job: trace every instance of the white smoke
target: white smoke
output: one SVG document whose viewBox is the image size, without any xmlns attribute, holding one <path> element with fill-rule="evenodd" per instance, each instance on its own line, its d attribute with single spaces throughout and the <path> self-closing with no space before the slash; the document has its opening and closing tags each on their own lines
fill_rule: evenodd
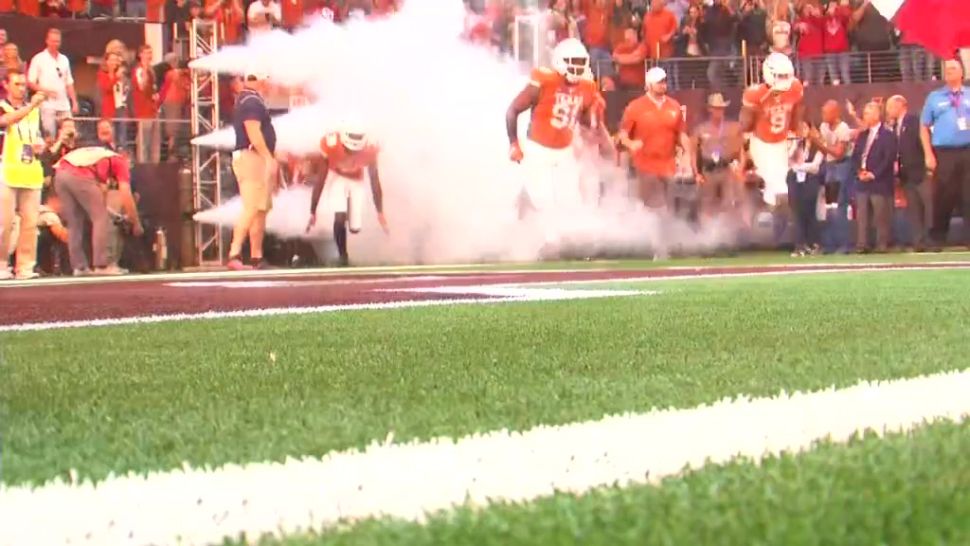
<svg viewBox="0 0 970 546">
<path fill-rule="evenodd" d="M 540 220 L 519 221 L 517 208 L 524 172 L 522 167 L 509 161 L 504 118 L 509 103 L 528 81 L 525 69 L 461 39 L 465 12 L 461 0 L 407 0 L 398 14 L 378 21 L 353 20 L 337 26 L 323 20 L 293 35 L 277 32 L 260 35 L 245 46 L 227 49 L 195 62 L 192 66 L 227 73 L 261 70 L 283 85 L 308 85 L 317 101 L 273 121 L 279 135 L 279 151 L 305 153 L 314 150 L 322 135 L 347 113 L 362 121 L 381 149 L 379 162 L 390 234 L 386 236 L 378 225 L 372 202 L 366 203 L 363 232 L 349 237 L 349 252 L 354 263 L 442 263 L 538 259 L 551 231 L 559 231 L 561 242 L 576 253 L 644 254 L 662 237 L 668 243 L 697 249 L 720 243 L 715 225 L 698 235 L 684 224 L 659 226 L 656 218 L 625 197 L 625 178 L 617 166 L 590 153 L 583 163 L 586 191 L 603 181 L 611 190 L 608 196 L 579 211 Z M 330 216 L 321 203 L 316 230 L 308 235 L 303 232 L 309 216 L 309 190 L 304 186 L 281 191 L 267 220 L 267 231 L 283 237 L 327 238 L 331 235 Z M 239 212 L 239 202 L 231 202 L 196 215 L 198 221 L 230 227 Z M 197 138 L 196 143 L 221 146 L 232 143 L 231 133 L 221 132 Z M 523 140 L 529 119 L 526 113 L 519 122 Z"/>
</svg>

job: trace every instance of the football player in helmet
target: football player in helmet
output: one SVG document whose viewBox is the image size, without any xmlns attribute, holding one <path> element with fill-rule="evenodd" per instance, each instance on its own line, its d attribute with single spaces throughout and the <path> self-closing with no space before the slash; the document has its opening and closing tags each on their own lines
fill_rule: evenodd
<svg viewBox="0 0 970 546">
<path fill-rule="evenodd" d="M 513 100 L 506 113 L 507 132 L 510 144 L 510 160 L 521 163 L 525 157 L 526 177 L 524 192 L 532 210 L 542 210 L 580 203 L 579 182 L 579 170 L 573 147 L 573 141 L 577 124 L 594 128 L 603 117 L 605 104 L 591 76 L 589 53 L 579 40 L 571 38 L 560 42 L 553 51 L 552 68 L 538 68 L 531 71 L 530 81 Z M 519 143 L 518 122 L 520 113 L 532 109 L 527 141 Z"/>
<path fill-rule="evenodd" d="M 744 131 L 750 133 L 750 155 L 757 173 L 765 182 L 764 199 L 770 205 L 777 205 L 780 195 L 787 195 L 787 179 L 789 152 L 789 140 L 802 122 L 804 114 L 804 90 L 801 82 L 795 78 L 793 64 L 788 57 L 780 53 L 771 53 L 762 65 L 763 83 L 753 85 L 744 91 L 742 98 L 741 123 Z"/>
<path fill-rule="evenodd" d="M 333 235 L 338 250 L 341 267 L 349 264 L 347 248 L 347 228 L 352 233 L 358 233 L 362 228 L 363 203 L 366 199 L 364 181 L 366 172 L 379 222 L 384 231 L 388 233 L 388 226 L 383 210 L 383 194 L 377 165 L 378 147 L 368 140 L 366 132 L 358 122 L 346 121 L 340 125 L 341 129 L 324 136 L 320 143 L 322 157 L 316 165 L 311 199 L 310 216 L 306 231 L 308 232 L 316 225 L 318 204 L 323 195 L 327 210 L 334 212 Z"/>
</svg>

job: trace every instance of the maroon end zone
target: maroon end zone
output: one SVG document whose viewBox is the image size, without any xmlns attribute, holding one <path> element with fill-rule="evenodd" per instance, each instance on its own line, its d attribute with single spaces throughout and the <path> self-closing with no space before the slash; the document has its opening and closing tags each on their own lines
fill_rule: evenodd
<svg viewBox="0 0 970 546">
<path fill-rule="evenodd" d="M 0 299 L 3 303 L 0 315 L 0 326 L 140 317 L 254 310 L 385 303 L 401 301 L 461 299 L 488 299 L 482 294 L 456 292 L 447 294 L 429 292 L 409 291 L 414 289 L 490 285 L 519 285 L 611 280 L 764 274 L 813 271 L 849 271 L 860 270 L 968 268 L 969 262 L 924 264 L 883 264 L 670 268 L 642 270 L 600 270 L 390 274 L 319 274 L 267 276 L 256 273 L 247 276 L 207 275 L 203 278 L 173 275 L 160 279 L 147 278 L 120 282 L 106 277 L 104 281 L 88 279 L 81 283 L 18 286 L 14 283 L 0 284 Z"/>
</svg>

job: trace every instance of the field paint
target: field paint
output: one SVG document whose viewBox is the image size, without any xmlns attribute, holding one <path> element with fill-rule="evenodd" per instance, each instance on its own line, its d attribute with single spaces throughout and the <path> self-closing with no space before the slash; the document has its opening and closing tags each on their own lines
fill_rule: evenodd
<svg viewBox="0 0 970 546">
<path fill-rule="evenodd" d="M 182 282 L 166 282 L 163 286 L 178 288 L 280 288 L 347 285 L 364 284 L 383 284 L 409 282 L 451 281 L 456 276 L 442 275 L 418 275 L 414 276 L 383 278 L 369 278 L 365 277 L 336 279 L 293 279 L 235 280 L 192 281 Z M 463 280 L 482 279 L 489 279 L 503 275 L 470 275 L 462 274 L 459 279 Z"/>
<path fill-rule="evenodd" d="M 31 280 L 18 280 L 0 281 L 0 289 L 60 286 L 106 283 L 167 282 L 221 279 L 248 279 L 306 277 L 327 277 L 351 275 L 359 275 L 364 278 L 382 274 L 425 272 L 438 275 L 459 276 L 469 273 L 480 274 L 521 274 L 607 272 L 615 269 L 586 267 L 547 269 L 537 268 L 538 263 L 480 263 L 474 264 L 389 266 L 370 266 L 342 268 L 275 269 L 269 270 L 235 271 L 224 270 L 137 274 L 114 277 L 50 277 Z M 675 265 L 655 267 L 656 271 L 671 270 L 699 270 L 753 267 L 788 268 L 801 267 L 838 267 L 851 268 L 887 264 L 892 262 L 843 263 L 807 262 L 782 262 L 762 264 L 730 263 L 714 265 L 679 266 Z M 913 261 L 903 263 L 945 265 L 954 264 L 970 266 L 970 261 L 941 261 L 923 262 Z M 607 266 L 621 264 L 623 260 L 592 260 L 584 264 Z M 942 255 L 960 255 L 964 253 L 943 252 Z M 649 262 L 643 261 L 645 268 L 655 269 L 645 264 Z"/>
<path fill-rule="evenodd" d="M 492 299 L 466 298 L 443 300 L 416 300 L 321 306 L 253 309 L 233 311 L 215 311 L 192 314 L 151 315 L 116 318 L 0 325 L 0 332 L 36 331 L 75 328 L 143 324 L 190 320 L 202 320 L 232 318 L 253 318 L 273 316 L 296 315 L 343 311 L 374 310 L 450 305 L 534 301 L 549 301 L 603 297 L 608 295 L 595 296 L 596 291 L 578 291 L 574 290 L 550 292 L 544 296 L 537 293 L 534 298 L 501 297 Z M 541 287 L 613 283 L 627 284 L 649 282 L 727 278 L 813 274 L 935 270 L 970 268 L 970 263 L 946 262 L 946 267 L 907 266 L 891 267 L 879 267 L 869 263 L 862 267 L 826 269 L 820 268 L 792 270 L 784 269 L 771 271 L 704 273 L 689 275 L 651 275 L 639 277 L 543 281 L 530 282 L 526 280 L 509 283 L 499 283 L 478 286 L 489 291 L 493 288 Z M 397 292 L 430 293 L 446 291 L 450 293 L 472 294 L 470 286 L 456 287 L 437 287 L 374 289 L 375 294 L 382 291 Z M 653 295 L 657 292 L 635 290 L 628 294 L 622 291 L 606 290 L 612 296 L 637 295 Z"/>
<path fill-rule="evenodd" d="M 333 452 L 321 458 L 288 459 L 284 462 L 229 465 L 211 470 L 193 469 L 111 477 L 99 483 L 67 484 L 61 478 L 37 488 L 0 486 L 0 513 L 4 514 L 4 525 L 0 526 L 0 545 L 124 544 L 195 545 L 216 543 L 244 532 L 251 541 L 263 534 L 294 534 L 370 517 L 386 516 L 422 522 L 429 513 L 468 503 L 477 507 L 492 501 L 526 502 L 562 491 L 580 494 L 598 486 L 652 483 L 690 467 L 729 462 L 739 456 L 758 460 L 765 455 L 808 450 L 819 440 L 846 441 L 856 433 L 871 430 L 877 433 L 907 431 L 938 419 L 961 421 L 970 415 L 970 369 L 966 370 L 884 382 L 862 382 L 852 387 L 755 399 L 743 397 L 688 409 L 608 416 L 600 420 L 556 426 L 542 426 L 523 432 L 496 431 L 455 440 L 448 438 L 402 444 L 373 443 L 364 451 Z"/>
<path fill-rule="evenodd" d="M 531 272 L 542 273 L 606 272 L 610 270 L 603 268 L 554 269 L 529 269 L 526 264 L 522 264 L 523 269 L 497 270 L 486 268 L 502 264 L 459 264 L 457 265 L 391 266 L 332 268 L 275 269 L 265 270 L 235 271 L 224 270 L 164 273 L 135 274 L 120 276 L 61 277 L 48 277 L 29 280 L 18 280 L 0 281 L 0 288 L 16 288 L 76 285 L 104 283 L 160 282 L 218 279 L 247 279 L 305 277 L 328 277 L 354 275 L 359 275 L 363 278 L 384 274 L 407 274 L 413 272 L 427 272 L 439 275 L 463 275 L 467 273 L 490 274 L 524 273 Z M 584 263 L 609 265 L 614 262 L 603 262 L 593 261 Z M 509 264 L 512 268 L 516 264 Z"/>
<path fill-rule="evenodd" d="M 173 314 L 55 322 L 28 323 L 12 325 L 0 325 L 0 333 L 9 332 L 39 331 L 72 328 L 94 327 L 233 318 L 247 318 L 324 313 L 328 312 L 395 309 L 463 304 L 484 304 L 526 302 L 540 302 L 645 295 L 651 295 L 657 292 L 637 290 L 573 290 L 549 288 L 498 288 L 488 285 L 484 287 L 467 286 L 461 293 L 476 297 L 448 299 L 434 299 L 303 307 L 272 308 L 229 311 L 215 311 L 193 314 Z M 423 289 L 411 289 L 417 293 L 432 291 Z M 476 292 L 475 288 L 485 288 L 482 293 Z"/>
</svg>

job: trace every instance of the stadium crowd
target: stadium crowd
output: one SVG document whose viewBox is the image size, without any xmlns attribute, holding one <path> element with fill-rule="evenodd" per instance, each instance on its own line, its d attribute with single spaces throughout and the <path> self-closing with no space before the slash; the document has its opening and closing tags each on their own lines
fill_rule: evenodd
<svg viewBox="0 0 970 546">
<path fill-rule="evenodd" d="M 864 104 L 860 117 L 851 103 L 827 102 L 822 111 L 804 118 L 790 135 L 789 178 L 799 182 L 776 201 L 761 199 L 766 185 L 749 156 L 750 136 L 724 117 L 726 99 L 717 91 L 746 83 L 738 64 L 745 58 L 762 59 L 774 53 L 790 58 L 802 85 L 856 83 L 860 63 L 853 53 L 882 53 L 895 67 L 874 76 L 870 67 L 864 81 L 945 79 L 951 88 L 955 63 L 945 65 L 895 30 L 867 0 L 652 0 L 554 0 L 541 9 L 524 7 L 518 0 L 467 0 L 466 38 L 521 59 L 541 59 L 544 64 L 555 45 L 574 37 L 584 43 L 599 90 L 634 90 L 699 88 L 715 90 L 708 99 L 709 120 L 670 141 L 676 144 L 664 162 L 663 185 L 633 190 L 650 207 L 660 203 L 698 223 L 727 214 L 747 229 L 757 222 L 759 209 L 770 210 L 778 239 L 790 220 L 795 230 L 795 254 L 842 251 L 867 249 L 869 217 L 875 216 L 876 250 L 886 251 L 893 242 L 918 250 L 940 248 L 943 210 L 960 209 L 960 192 L 938 191 L 914 170 L 900 171 L 904 149 L 901 133 L 896 134 L 895 182 L 872 199 L 852 169 L 870 145 L 855 142 L 872 131 L 874 119 L 897 129 L 906 112 L 905 97 Z M 272 28 L 297 29 L 309 16 L 322 15 L 338 22 L 351 17 L 382 17 L 396 10 L 396 0 L 209 1 L 177 0 L 165 3 L 148 1 L 137 14 L 170 25 L 163 62 L 153 65 L 150 45 L 131 51 L 117 39 L 107 44 L 99 69 L 93 105 L 82 104 L 74 90 L 69 60 L 59 52 L 61 36 L 55 29 L 46 35 L 46 48 L 26 61 L 0 28 L 0 98 L 7 98 L 11 78 L 22 74 L 31 93 L 46 93 L 36 106 L 41 129 L 36 149 L 44 172 L 34 208 L 9 191 L 4 194 L 2 247 L 23 258 L 13 269 L 0 268 L 0 276 L 34 277 L 35 226 L 39 227 L 43 272 L 88 273 L 88 262 L 67 259 L 68 232 L 62 200 L 53 192 L 54 165 L 69 152 L 92 144 L 118 151 L 137 162 L 150 163 L 187 157 L 187 129 L 189 81 L 184 40 L 193 18 L 213 21 L 222 43 L 236 43 L 249 34 Z M 131 3 L 69 1 L 56 9 L 19 2 L 0 8 L 40 16 L 127 16 Z M 112 241 L 143 230 L 137 212 L 121 193 L 107 208 Z M 635 179 L 644 168 L 622 127 L 611 136 Z M 225 79 L 220 100 L 227 121 L 245 84 L 239 77 Z M 110 252 L 98 249 L 95 267 L 101 274 L 123 274 L 116 242 Z M 82 135 L 75 117 L 82 112 L 99 119 L 90 135 Z M 923 146 L 910 144 L 908 162 L 926 162 Z M 892 219 L 896 207 L 909 210 L 903 227 Z M 932 121 L 919 105 L 912 110 L 924 126 Z M 854 239 L 848 233 L 848 222 L 854 217 L 860 227 Z M 299 161 L 289 163 L 291 178 L 298 178 Z M 728 140 L 712 144 L 712 131 Z M 537 43 L 542 55 L 532 56 Z"/>
</svg>

